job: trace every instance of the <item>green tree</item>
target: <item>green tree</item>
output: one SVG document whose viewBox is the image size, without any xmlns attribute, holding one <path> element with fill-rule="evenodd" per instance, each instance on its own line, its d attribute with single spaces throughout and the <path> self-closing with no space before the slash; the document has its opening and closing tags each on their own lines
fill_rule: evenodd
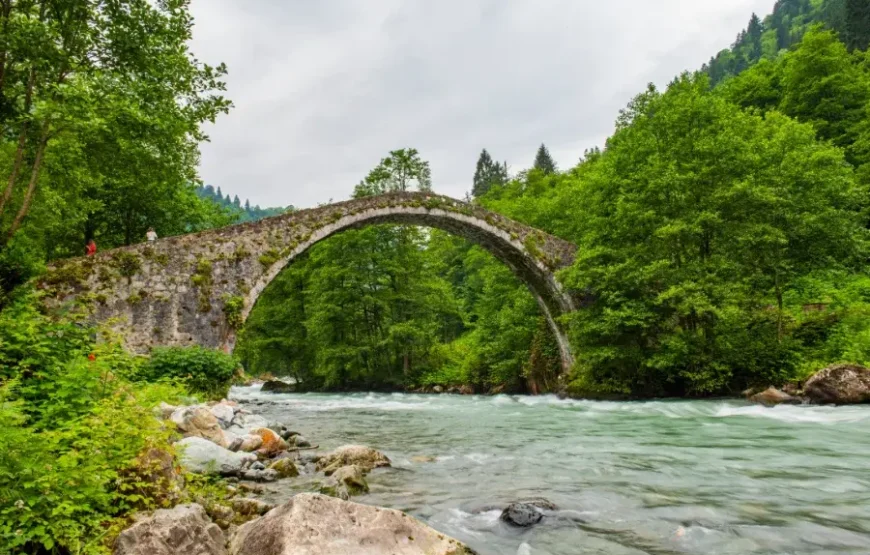
<svg viewBox="0 0 870 555">
<path fill-rule="evenodd" d="M 421 191 L 431 190 L 431 172 L 428 161 L 422 160 L 417 150 L 412 148 L 391 151 L 387 157 L 381 160 L 380 164 L 372 170 L 356 188 L 355 196 L 362 196 L 392 192 L 403 192 L 416 188 Z"/>
<path fill-rule="evenodd" d="M 546 146 L 542 143 L 537 152 L 534 163 L 533 168 L 540 171 L 546 175 L 556 173 L 557 169 L 556 165 L 549 152 Z"/>
<path fill-rule="evenodd" d="M 870 5 L 864 0 L 845 0 L 845 7 L 846 12 L 845 19 L 845 32 L 846 42 L 850 49 L 857 50 L 867 50 L 870 45 Z"/>
<path fill-rule="evenodd" d="M 475 198 L 486 194 L 492 186 L 503 185 L 507 182 L 507 163 L 503 165 L 493 160 L 487 151 L 483 149 L 478 160 L 473 180 L 472 194 Z"/>
</svg>

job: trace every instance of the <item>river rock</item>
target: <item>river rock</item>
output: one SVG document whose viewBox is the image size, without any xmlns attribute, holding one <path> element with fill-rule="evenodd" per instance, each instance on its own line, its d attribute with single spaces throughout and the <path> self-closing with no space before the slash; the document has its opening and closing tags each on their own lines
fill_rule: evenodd
<svg viewBox="0 0 870 555">
<path fill-rule="evenodd" d="M 300 493 L 285 504 L 273 509 L 264 516 L 241 526 L 231 539 L 229 551 L 233 555 L 385 555 L 474 555 L 473 551 L 457 541 L 442 534 L 400 511 L 358 504 L 318 494 Z"/>
<path fill-rule="evenodd" d="M 870 370 L 861 366 L 850 364 L 836 364 L 820 371 L 806 381 L 803 389 L 804 395 L 814 402 L 825 404 L 857 404 L 870 402 Z"/>
<path fill-rule="evenodd" d="M 161 402 L 154 410 L 155 414 L 162 420 L 170 419 L 171 416 L 179 407 L 169 404 L 165 402 Z"/>
<path fill-rule="evenodd" d="M 283 458 L 276 461 L 269 466 L 269 468 L 277 472 L 280 478 L 290 478 L 298 476 L 299 472 L 293 459 L 289 458 Z"/>
<path fill-rule="evenodd" d="M 352 465 L 356 465 L 362 468 L 364 472 L 368 472 L 375 468 L 382 467 L 387 467 L 391 465 L 391 461 L 385 455 L 378 451 L 369 447 L 358 445 L 345 445 L 334 450 L 317 461 L 317 469 L 324 472 L 327 475 L 344 466 Z"/>
<path fill-rule="evenodd" d="M 256 461 L 256 456 L 251 454 L 233 452 L 203 438 L 197 437 L 189 437 L 175 443 L 180 452 L 180 462 L 185 469 L 192 472 L 217 474 L 227 476 L 238 475 L 248 463 Z"/>
<path fill-rule="evenodd" d="M 436 394 L 440 394 L 444 392 L 444 388 L 442 387 L 443 386 L 437 385 L 432 388 L 432 392 Z"/>
<path fill-rule="evenodd" d="M 774 406 L 780 404 L 791 404 L 800 403 L 801 400 L 771 386 L 768 389 L 753 395 L 748 399 L 752 402 L 761 404 L 767 406 Z"/>
<path fill-rule="evenodd" d="M 231 500 L 232 509 L 240 516 L 245 517 L 254 517 L 264 515 L 270 510 L 274 508 L 274 505 L 255 499 L 249 498 L 236 498 Z"/>
<path fill-rule="evenodd" d="M 122 475 L 133 489 L 130 493 L 139 493 L 145 497 L 158 501 L 165 506 L 169 506 L 180 500 L 184 487 L 184 480 L 177 470 L 174 456 L 165 450 L 152 447 L 145 450 L 135 459 L 132 465 L 123 471 Z"/>
<path fill-rule="evenodd" d="M 206 512 L 213 522 L 223 529 L 227 529 L 232 524 L 236 517 L 235 511 L 230 507 L 216 503 L 207 504 Z"/>
<path fill-rule="evenodd" d="M 547 510 L 551 511 L 557 508 L 554 504 L 545 499 L 531 499 L 527 500 L 522 500 L 511 504 L 503 510 L 500 516 L 501 520 L 513 526 L 520 527 L 527 527 L 532 526 L 541 521 L 544 515 L 543 511 Z"/>
<path fill-rule="evenodd" d="M 292 443 L 295 447 L 300 448 L 304 448 L 311 447 L 311 443 L 302 435 L 297 434 L 292 437 Z"/>
<path fill-rule="evenodd" d="M 195 504 L 177 506 L 173 508 L 155 511 L 152 516 L 140 520 L 121 533 L 115 541 L 113 555 L 227 555 L 224 534 L 218 526 L 211 522 L 202 506 Z"/>
<path fill-rule="evenodd" d="M 474 394 L 474 390 L 471 386 L 467 385 L 462 385 L 459 389 L 459 393 L 463 395 L 472 395 Z"/>
<path fill-rule="evenodd" d="M 320 488 L 320 493 L 346 500 L 351 496 L 363 494 L 369 492 L 369 487 L 365 479 L 363 469 L 356 465 L 350 465 L 339 468 L 324 481 Z"/>
<path fill-rule="evenodd" d="M 268 428 L 258 428 L 251 431 L 251 435 L 255 435 L 260 437 L 262 441 L 262 445 L 257 449 L 257 453 L 266 456 L 273 456 L 282 451 L 286 450 L 288 447 L 287 443 L 274 431 Z"/>
<path fill-rule="evenodd" d="M 258 482 L 273 482 L 278 480 L 280 476 L 276 470 L 266 468 L 268 469 L 249 469 L 242 472 L 240 476 L 243 479 Z"/>
<path fill-rule="evenodd" d="M 261 392 L 266 393 L 291 393 L 295 392 L 297 387 L 295 383 L 289 383 L 278 380 L 268 380 L 262 385 Z"/>
<path fill-rule="evenodd" d="M 432 463 L 437 461 L 437 458 L 433 456 L 420 455 L 418 456 L 412 456 L 409 460 L 413 463 Z"/>
<path fill-rule="evenodd" d="M 222 447 L 227 447 L 228 443 L 227 438 L 217 420 L 208 407 L 201 405 L 182 407 L 173 412 L 170 418 L 185 437 L 199 437 L 209 440 Z"/>
<path fill-rule="evenodd" d="M 268 423 L 265 418 L 243 410 L 236 413 L 231 424 L 226 430 L 238 436 L 244 436 L 250 434 L 252 430 L 268 427 Z"/>
<path fill-rule="evenodd" d="M 219 403 L 214 405 L 210 409 L 211 413 L 215 416 L 222 429 L 226 429 L 230 427 L 235 415 L 234 407 L 224 403 Z"/>
</svg>

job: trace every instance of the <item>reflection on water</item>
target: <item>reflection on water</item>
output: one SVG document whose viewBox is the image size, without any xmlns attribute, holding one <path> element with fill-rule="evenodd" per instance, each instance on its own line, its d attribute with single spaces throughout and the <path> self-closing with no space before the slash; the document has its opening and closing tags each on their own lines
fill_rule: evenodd
<svg viewBox="0 0 870 555">
<path fill-rule="evenodd" d="M 370 474 L 371 493 L 353 500 L 405 510 L 438 529 L 464 541 L 484 555 L 629 554 L 870 554 L 870 407 L 761 407 L 733 401 L 692 401 L 635 403 L 558 400 L 554 397 L 473 396 L 386 394 L 260 394 L 257 386 L 232 389 L 233 399 L 258 404 L 250 408 L 271 420 L 282 421 L 325 449 L 348 443 L 361 443 L 380 449 L 392 459 L 395 467 Z M 488 505 L 531 496 L 547 497 L 561 508 L 531 530 L 508 529 Z M 270 485 L 267 496 L 273 501 L 285 501 L 293 492 L 313 488 L 313 480 L 304 478 Z M 414 456 L 435 456 L 435 462 L 414 463 Z"/>
</svg>

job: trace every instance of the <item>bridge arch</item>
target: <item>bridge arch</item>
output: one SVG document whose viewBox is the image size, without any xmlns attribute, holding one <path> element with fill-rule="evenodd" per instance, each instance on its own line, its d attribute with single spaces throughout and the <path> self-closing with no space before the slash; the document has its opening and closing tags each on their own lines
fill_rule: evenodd
<svg viewBox="0 0 870 555">
<path fill-rule="evenodd" d="M 560 324 L 560 316 L 576 309 L 574 300 L 556 280 L 555 271 L 573 262 L 577 247 L 567 242 L 474 205 L 433 193 L 392 193 L 346 201 L 238 225 L 107 251 L 94 257 L 62 261 L 51 267 L 42 284 L 53 304 L 76 300 L 91 307 L 94 320 L 106 323 L 120 333 L 129 349 L 145 353 L 153 346 L 199 344 L 231 351 L 235 347 L 236 330 L 244 323 L 264 289 L 292 261 L 319 242 L 345 230 L 386 223 L 432 227 L 455 234 L 483 247 L 506 265 L 531 290 L 556 337 L 564 367 L 569 367 L 573 360 L 566 335 Z"/>
</svg>

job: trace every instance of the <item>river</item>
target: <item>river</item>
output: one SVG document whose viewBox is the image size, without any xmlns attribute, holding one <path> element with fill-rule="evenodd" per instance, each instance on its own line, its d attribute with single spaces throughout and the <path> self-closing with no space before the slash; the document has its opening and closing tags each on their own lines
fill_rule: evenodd
<svg viewBox="0 0 870 555">
<path fill-rule="evenodd" d="M 374 471 L 368 478 L 372 492 L 353 501 L 404 510 L 439 530 L 465 542 L 482 555 L 673 554 L 722 555 L 870 554 L 870 405 L 847 407 L 762 407 L 735 401 L 600 402 L 561 400 L 554 397 L 382 394 L 263 394 L 256 386 L 233 388 L 231 396 L 268 419 L 284 423 L 326 450 L 347 443 L 365 444 L 383 451 L 392 459 L 394 468 Z M 498 520 L 499 510 L 487 510 L 487 506 L 524 497 L 545 497 L 560 507 L 532 529 L 514 530 Z M 273 502 L 285 502 L 294 492 L 316 487 L 313 479 L 302 478 L 269 484 L 264 497 Z M 435 457 L 434 462 L 413 462 L 419 456 Z"/>
</svg>

